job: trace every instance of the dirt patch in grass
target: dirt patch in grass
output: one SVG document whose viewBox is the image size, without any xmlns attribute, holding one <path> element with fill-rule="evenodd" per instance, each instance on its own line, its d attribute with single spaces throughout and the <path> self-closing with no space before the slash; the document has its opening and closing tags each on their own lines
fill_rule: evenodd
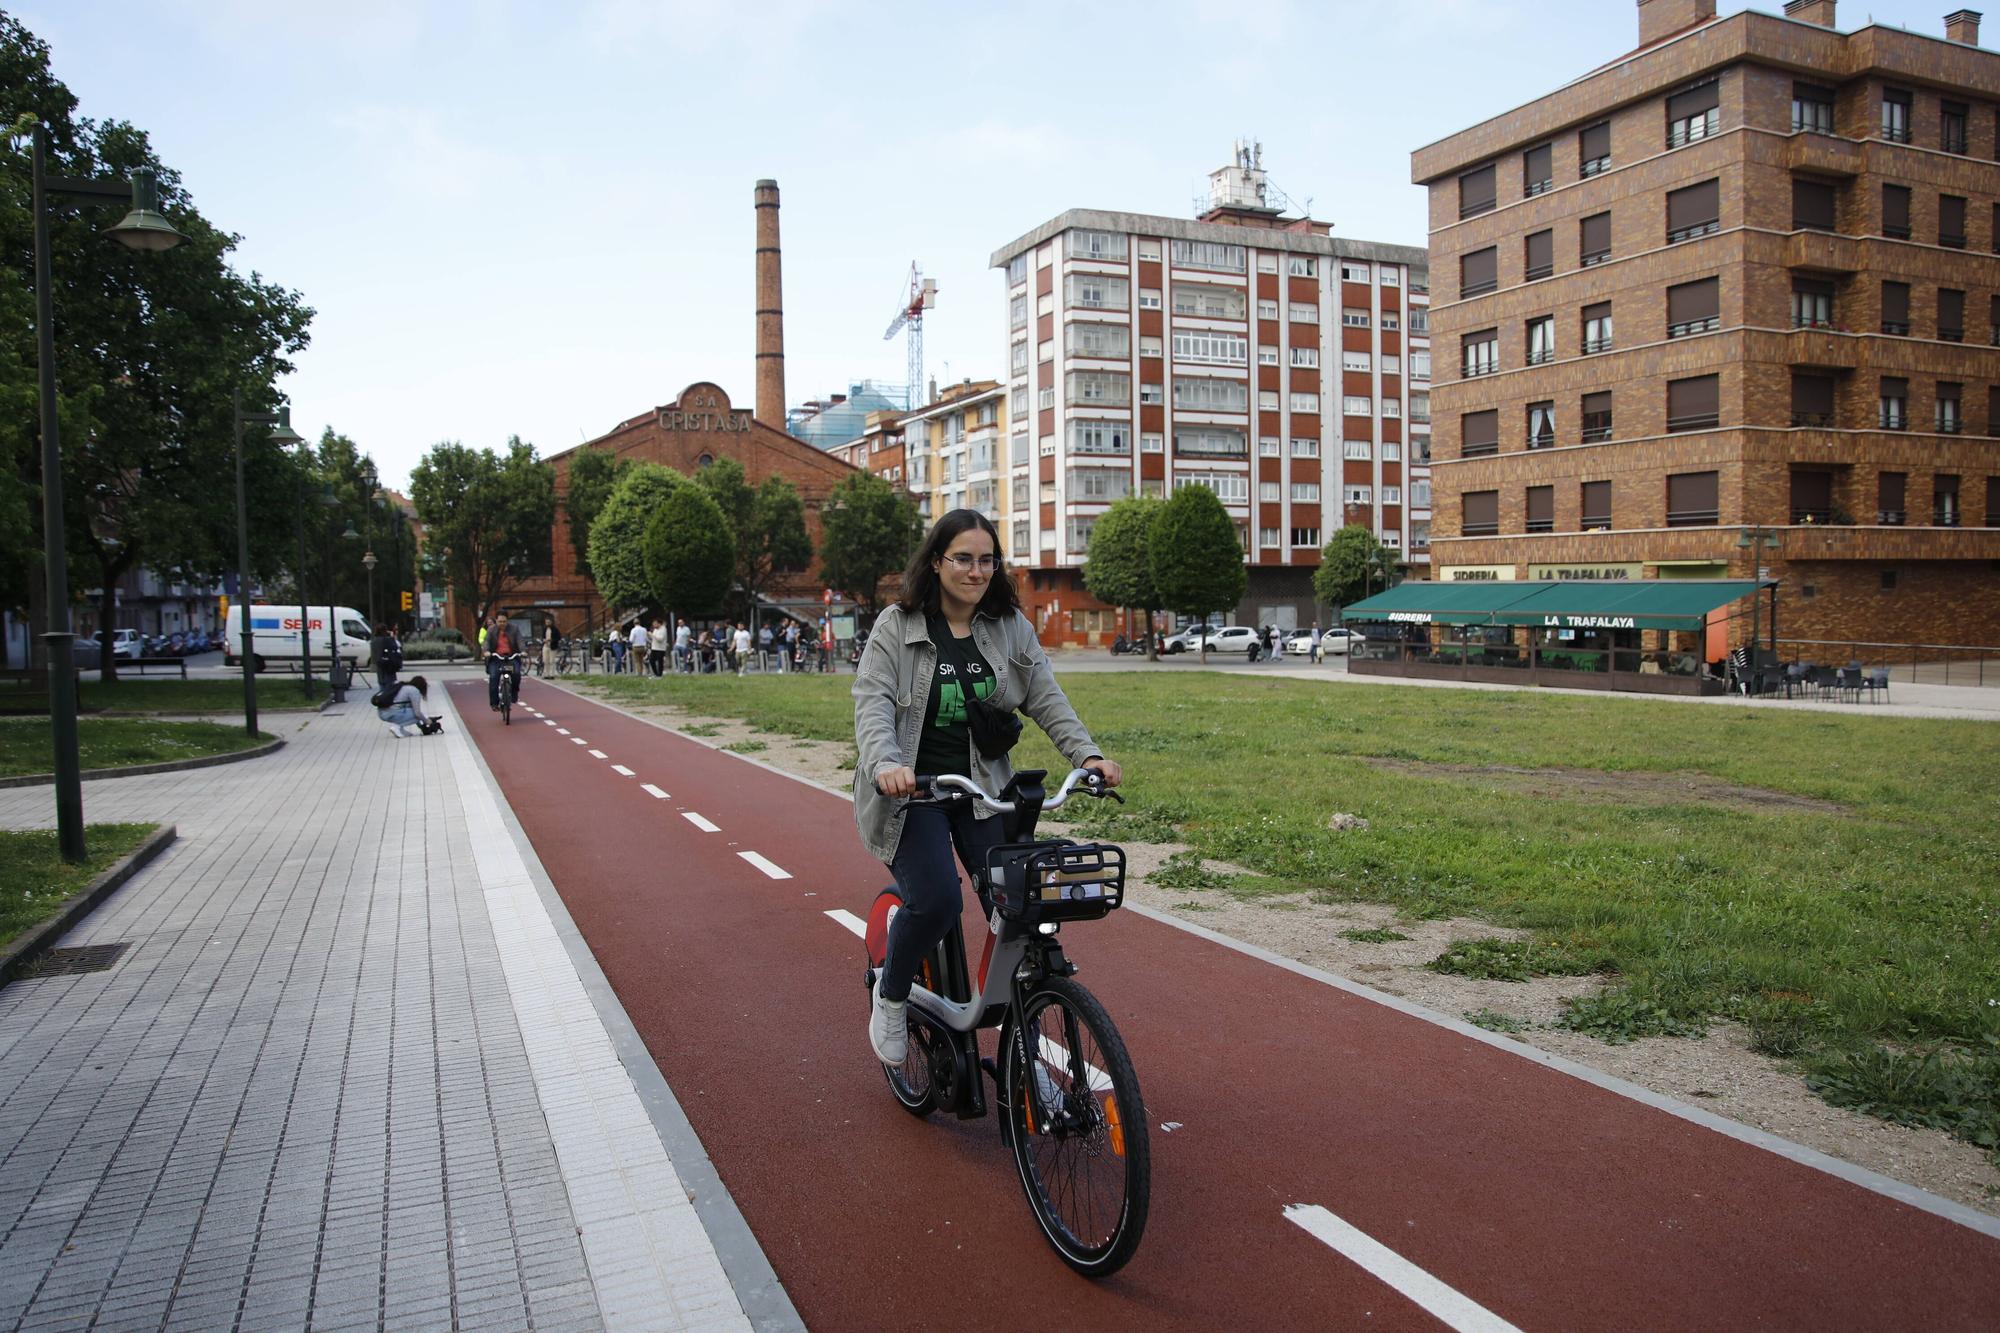
<svg viewBox="0 0 2000 1333">
<path fill-rule="evenodd" d="M 1808 812 L 1843 815 L 1851 812 L 1837 803 L 1771 789 L 1734 784 L 1703 774 L 1561 768 L 1531 768 L 1502 765 L 1465 765 L 1363 756 L 1362 761 L 1379 769 L 1423 777 L 1477 782 L 1528 796 L 1605 804 L 1658 805 L 1700 804 L 1760 812 Z"/>
</svg>

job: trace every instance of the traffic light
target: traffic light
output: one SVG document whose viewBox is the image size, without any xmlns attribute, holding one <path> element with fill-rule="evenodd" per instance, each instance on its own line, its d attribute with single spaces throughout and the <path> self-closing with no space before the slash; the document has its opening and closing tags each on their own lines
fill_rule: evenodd
<svg viewBox="0 0 2000 1333">
<path fill-rule="evenodd" d="M 405 612 L 409 612 L 413 610 L 414 602 L 414 594 L 410 591 L 405 590 L 400 594 L 401 600 L 401 610 Z"/>
</svg>

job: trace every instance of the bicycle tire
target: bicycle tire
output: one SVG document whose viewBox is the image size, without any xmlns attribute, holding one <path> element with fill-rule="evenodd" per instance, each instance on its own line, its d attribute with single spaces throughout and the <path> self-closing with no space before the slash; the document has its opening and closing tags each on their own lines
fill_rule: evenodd
<svg viewBox="0 0 2000 1333">
<path fill-rule="evenodd" d="M 1068 978 L 1048 978 L 1037 985 L 1012 1018 L 1005 1033 L 1002 1116 L 1022 1187 L 1045 1238 L 1068 1266 L 1093 1280 L 1114 1274 L 1130 1260 L 1143 1237 L 1150 1201 L 1150 1156 L 1144 1105 L 1135 1070 L 1121 1037 L 1102 1005 L 1088 990 Z M 1014 1023 L 1025 1027 L 1032 1067 L 1043 1071 L 1052 1096 L 1048 1102 L 1023 1059 L 1023 1043 L 1015 1037 Z M 1083 1062 L 1083 1097 L 1075 1093 L 1077 1062 Z M 1101 1195 L 1100 1188 L 1115 1186 L 1115 1198 Z"/>
<path fill-rule="evenodd" d="M 936 1108 L 936 1084 L 931 1071 L 932 1054 L 940 1044 L 924 1018 L 912 1012 L 908 1026 L 908 1047 L 904 1064 L 898 1067 L 882 1066 L 887 1081 L 899 1105 L 917 1118 L 928 1118 Z"/>
<path fill-rule="evenodd" d="M 514 695 L 510 677 L 503 671 L 500 686 L 500 708 L 503 718 L 503 725 L 511 726 L 511 711 Z"/>
</svg>

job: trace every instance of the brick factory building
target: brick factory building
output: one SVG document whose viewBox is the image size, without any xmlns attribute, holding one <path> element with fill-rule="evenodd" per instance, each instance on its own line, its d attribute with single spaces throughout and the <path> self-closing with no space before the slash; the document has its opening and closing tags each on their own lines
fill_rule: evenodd
<svg viewBox="0 0 2000 1333">
<path fill-rule="evenodd" d="M 1255 147 L 1240 144 L 1235 162 L 1211 175 L 1211 207 L 1197 220 L 1078 209 L 1063 213 L 995 251 L 991 262 L 1006 273 L 1009 360 L 1005 414 L 1006 550 L 1045 642 L 1106 643 L 1120 627 L 1113 612 L 1083 591 L 1081 575 L 1091 526 L 1112 501 L 1130 493 L 1163 495 L 1190 483 L 1214 488 L 1237 523 L 1250 573 L 1248 593 L 1232 615 L 1237 623 L 1307 624 L 1315 615 L 1310 576 L 1324 542 L 1345 522 L 1363 523 L 1414 567 L 1427 562 L 1429 545 L 1427 261 L 1424 249 L 1333 237 L 1326 223 L 1282 216 L 1270 198 Z"/>
<path fill-rule="evenodd" d="M 1638 0 L 1639 48 L 1555 92 L 1413 153 L 1412 178 L 1428 188 L 1436 338 L 1448 362 L 1433 391 L 1436 419 L 1433 555 L 1438 579 L 1769 577 L 1780 582 L 1783 637 L 1796 640 L 1945 644 L 2000 644 L 2000 126 L 2000 56 L 1978 49 L 1977 13 L 1949 15 L 1942 39 L 1878 25 L 1839 33 L 1833 0 L 1793 0 L 1783 17 L 1748 12 L 1717 20 L 1714 0 Z M 1785 656 L 1833 656 L 1796 645 Z"/>
</svg>

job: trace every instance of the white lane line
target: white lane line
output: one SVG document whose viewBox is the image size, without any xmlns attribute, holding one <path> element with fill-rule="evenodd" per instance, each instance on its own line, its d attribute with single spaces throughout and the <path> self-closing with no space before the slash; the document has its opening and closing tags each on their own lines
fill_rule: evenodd
<svg viewBox="0 0 2000 1333">
<path fill-rule="evenodd" d="M 544 725 L 548 725 L 552 727 L 556 725 L 553 719 L 543 718 Z"/>
<path fill-rule="evenodd" d="M 571 736 L 572 743 L 582 746 L 587 746 L 588 742 L 582 738 Z"/>
<path fill-rule="evenodd" d="M 649 783 L 643 784 L 641 788 L 656 799 L 668 799 L 670 794 Z"/>
<path fill-rule="evenodd" d="M 823 913 L 847 929 L 856 936 L 865 940 L 867 927 L 865 921 L 845 909 L 833 909 Z"/>
<path fill-rule="evenodd" d="M 566 736 L 571 734 L 567 728 L 558 727 L 558 734 Z"/>
<path fill-rule="evenodd" d="M 703 831 L 711 833 L 720 831 L 718 826 L 714 824 L 696 812 L 682 812 L 684 818 Z"/>
<path fill-rule="evenodd" d="M 1395 1290 L 1453 1329 L 1466 1333 L 1518 1333 L 1517 1328 L 1437 1279 L 1319 1205 L 1297 1204 L 1284 1209 L 1285 1217 Z"/>
<path fill-rule="evenodd" d="M 775 880 L 793 878 L 790 873 L 755 851 L 739 851 L 737 855 L 757 868 L 768 877 Z"/>
<path fill-rule="evenodd" d="M 631 777 L 635 776 L 634 771 L 622 765 L 613 764 L 612 770 L 626 777 Z"/>
<path fill-rule="evenodd" d="M 603 751 L 595 749 L 591 749 L 587 752 L 593 757 L 602 760 L 608 759 L 608 755 Z"/>
</svg>

